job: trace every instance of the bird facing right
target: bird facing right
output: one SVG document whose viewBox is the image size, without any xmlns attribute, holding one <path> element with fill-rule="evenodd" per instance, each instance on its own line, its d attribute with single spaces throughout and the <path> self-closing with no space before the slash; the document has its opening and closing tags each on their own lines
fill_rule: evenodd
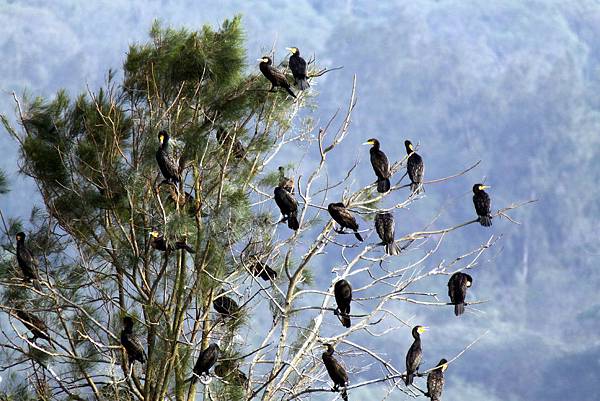
<svg viewBox="0 0 600 401">
<path fill-rule="evenodd" d="M 342 365 L 337 361 L 333 355 L 335 351 L 333 345 L 327 344 L 327 350 L 322 355 L 322 359 L 328 373 L 334 384 L 332 391 L 336 392 L 340 391 L 340 387 L 344 387 L 341 391 L 341 395 L 344 401 L 348 401 L 347 393 L 346 389 L 348 381 L 348 377 L 347 373 Z"/>
<path fill-rule="evenodd" d="M 300 56 L 300 50 L 296 47 L 291 47 L 286 49 L 291 53 L 289 60 L 289 67 L 293 75 L 295 84 L 299 90 L 307 90 L 310 86 L 307 79 L 307 64 L 305 60 Z"/>
<path fill-rule="evenodd" d="M 405 140 L 405 146 L 408 157 L 407 162 L 407 172 L 409 177 L 411 181 L 411 191 L 414 193 L 418 193 L 422 192 L 423 181 L 424 171 L 424 163 L 422 157 L 414 151 L 414 148 L 410 140 Z"/>
<path fill-rule="evenodd" d="M 489 196 L 484 190 L 491 187 L 478 183 L 473 186 L 473 201 L 475 208 L 479 221 L 482 226 L 488 227 L 492 225 L 491 206 L 491 201 Z"/>
<path fill-rule="evenodd" d="M 363 238 L 358 231 L 359 226 L 354 217 L 342 202 L 336 203 L 330 203 L 328 206 L 328 211 L 334 221 L 340 225 L 343 232 L 343 228 L 348 228 L 354 231 L 354 234 L 357 239 L 362 242 Z"/>
<path fill-rule="evenodd" d="M 429 372 L 427 379 L 427 392 L 425 396 L 430 398 L 431 401 L 441 401 L 441 397 L 443 389 L 444 383 L 444 372 L 447 368 L 448 364 L 446 359 L 441 359 L 438 364 L 433 370 Z"/>
<path fill-rule="evenodd" d="M 414 375 L 417 373 L 422 360 L 422 356 L 421 341 L 420 335 L 426 331 L 426 327 L 418 325 L 412 329 L 412 334 L 414 341 L 409 350 L 406 356 L 406 372 L 405 383 L 407 386 L 413 383 Z"/>
<path fill-rule="evenodd" d="M 455 305 L 455 315 L 459 316 L 464 313 L 464 309 L 465 307 L 464 303 L 466 295 L 467 289 L 471 286 L 473 281 L 471 276 L 465 273 L 459 272 L 455 272 L 450 278 L 448 282 L 448 294 L 450 298 L 451 303 Z"/>
</svg>

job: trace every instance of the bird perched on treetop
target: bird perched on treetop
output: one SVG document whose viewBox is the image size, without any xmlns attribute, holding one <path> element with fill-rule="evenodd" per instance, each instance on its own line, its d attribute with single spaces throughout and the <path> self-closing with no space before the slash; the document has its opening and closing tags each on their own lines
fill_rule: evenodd
<svg viewBox="0 0 600 401">
<path fill-rule="evenodd" d="M 464 303 L 466 295 L 467 288 L 471 287 L 472 283 L 472 277 L 465 273 L 459 272 L 455 272 L 450 278 L 448 282 L 448 294 L 453 305 L 455 305 L 455 315 L 458 316 L 464 313 Z"/>
<path fill-rule="evenodd" d="M 209 376 L 209 371 L 216 362 L 217 362 L 220 350 L 218 345 L 216 343 L 212 343 L 205 349 L 201 351 L 193 369 L 193 373 L 192 377 L 188 380 L 194 383 L 201 377 Z"/>
<path fill-rule="evenodd" d="M 375 219 L 375 225 L 376 231 L 381 240 L 382 240 L 381 245 L 385 245 L 385 250 L 388 255 L 397 255 L 401 252 L 398 246 L 395 242 L 395 237 L 394 218 L 391 212 L 381 212 L 376 214 Z"/>
<path fill-rule="evenodd" d="M 433 370 L 429 372 L 427 379 L 427 393 L 425 393 L 425 396 L 430 398 L 431 401 L 441 401 L 441 397 L 443 389 L 444 383 L 444 372 L 447 368 L 448 364 L 446 359 L 441 359 L 437 366 Z"/>
<path fill-rule="evenodd" d="M 298 205 L 297 202 L 291 193 L 279 184 L 281 186 L 277 186 L 274 190 L 274 198 L 276 203 L 279 208 L 283 218 L 281 222 L 287 221 L 289 228 L 295 231 L 299 229 L 299 222 L 297 218 Z"/>
<path fill-rule="evenodd" d="M 223 294 L 222 290 L 213 301 L 213 306 L 216 311 L 220 314 L 225 317 L 233 317 L 239 312 L 240 308 L 238 304 L 231 298 Z"/>
<path fill-rule="evenodd" d="M 336 222 L 341 226 L 342 232 L 344 228 L 348 228 L 354 231 L 354 234 L 357 239 L 362 242 L 363 238 L 358 231 L 359 226 L 354 217 L 348 210 L 343 203 L 340 202 L 336 203 L 330 203 L 328 206 L 328 211 L 332 218 Z"/>
<path fill-rule="evenodd" d="M 189 253 L 193 254 L 196 252 L 184 241 L 176 241 L 174 244 L 174 248 L 172 244 L 167 243 L 166 239 L 155 229 L 150 232 L 151 239 L 150 244 L 153 249 L 164 252 L 171 252 L 175 249 L 179 250 L 182 249 L 186 250 Z"/>
<path fill-rule="evenodd" d="M 296 98 L 296 96 L 290 88 L 290 86 L 284 74 L 272 66 L 272 62 L 271 57 L 265 56 L 260 59 L 256 61 L 260 61 L 259 68 L 265 77 L 271 82 L 271 86 L 270 91 L 274 91 L 276 87 L 280 87 L 286 90 L 292 97 Z"/>
<path fill-rule="evenodd" d="M 164 178 L 164 182 L 172 184 L 177 184 L 180 180 L 178 165 L 169 153 L 169 141 L 170 137 L 166 130 L 161 130 L 158 135 L 160 145 L 156 153 L 156 159 L 160 170 Z"/>
<path fill-rule="evenodd" d="M 29 248 L 25 244 L 26 235 L 22 232 L 16 233 L 16 251 L 17 261 L 23 275 L 23 280 L 27 282 L 33 282 L 36 289 L 41 290 L 38 277 L 38 270 L 39 262 L 33 255 Z"/>
<path fill-rule="evenodd" d="M 406 356 L 406 374 L 405 383 L 407 386 L 413 383 L 413 379 L 416 372 L 417 373 L 422 360 L 422 356 L 421 341 L 420 335 L 426 331 L 426 327 L 420 326 L 415 326 L 412 330 L 412 334 L 414 341 L 409 350 Z"/>
<path fill-rule="evenodd" d="M 289 60 L 289 66 L 291 71 L 294 78 L 295 84 L 299 90 L 307 90 L 310 86 L 307 79 L 307 64 L 305 60 L 300 56 L 300 50 L 296 47 L 285 48 L 291 53 Z"/>
<path fill-rule="evenodd" d="M 350 304 L 352 300 L 352 288 L 349 282 L 343 279 L 340 279 L 335 283 L 334 288 L 334 292 L 335 298 L 337 305 L 337 309 L 334 313 L 339 316 L 342 323 L 344 327 L 349 328 L 351 325 L 351 321 L 349 315 L 351 308 Z"/>
<path fill-rule="evenodd" d="M 390 181 L 389 179 L 391 175 L 388 159 L 384 152 L 380 150 L 380 144 L 378 140 L 374 138 L 370 138 L 364 145 L 373 145 L 370 149 L 370 160 L 374 171 L 377 177 L 377 191 L 380 193 L 384 193 L 390 190 Z"/>
<path fill-rule="evenodd" d="M 129 366 L 132 367 L 135 361 L 139 361 L 142 364 L 146 362 L 146 354 L 144 349 L 141 343 L 135 336 L 133 332 L 133 327 L 134 323 L 133 319 L 129 316 L 125 316 L 123 319 L 123 328 L 121 332 L 121 338 L 120 336 L 121 345 L 125 348 Z"/>
<path fill-rule="evenodd" d="M 405 142 L 405 147 L 408 155 L 407 165 L 407 169 L 408 175 L 411 181 L 411 191 L 414 193 L 418 193 L 422 191 L 423 180 L 424 172 L 424 165 L 423 160 L 420 155 L 415 152 L 411 141 L 407 140 Z"/>
<path fill-rule="evenodd" d="M 492 225 L 491 206 L 491 200 L 489 196 L 484 190 L 491 187 L 481 184 L 475 184 L 473 187 L 473 201 L 477 215 L 478 215 L 480 224 L 483 226 L 488 227 Z"/>
<path fill-rule="evenodd" d="M 327 350 L 322 355 L 322 359 L 328 373 L 334 384 L 332 391 L 340 391 L 339 387 L 343 387 L 341 394 L 343 400 L 348 401 L 348 398 L 346 389 L 348 381 L 348 376 L 345 370 L 341 364 L 335 359 L 333 355 L 335 351 L 333 346 L 330 344 L 326 344 Z"/>
</svg>

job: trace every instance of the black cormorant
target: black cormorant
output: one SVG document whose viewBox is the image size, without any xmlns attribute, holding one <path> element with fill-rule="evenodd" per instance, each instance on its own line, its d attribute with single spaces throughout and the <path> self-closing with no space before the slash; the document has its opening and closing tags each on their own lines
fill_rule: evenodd
<svg viewBox="0 0 600 401">
<path fill-rule="evenodd" d="M 348 210 L 343 203 L 340 202 L 336 203 L 332 203 L 328 205 L 328 211 L 334 221 L 338 223 L 341 226 L 342 232 L 344 228 L 348 228 L 354 231 L 354 235 L 359 241 L 363 241 L 362 237 L 358 231 L 359 226 L 354 217 Z"/>
<path fill-rule="evenodd" d="M 344 401 L 348 400 L 346 389 L 348 382 L 348 376 L 345 370 L 341 364 L 335 359 L 333 355 L 335 351 L 333 346 L 330 344 L 326 344 L 327 350 L 322 354 L 322 358 L 325 366 L 330 377 L 333 380 L 334 384 L 332 391 L 340 391 L 340 387 L 344 387 L 341 391 L 341 395 Z"/>
<path fill-rule="evenodd" d="M 179 250 L 183 249 L 192 254 L 195 253 L 194 249 L 189 246 L 185 241 L 177 241 L 174 243 L 175 247 L 167 242 L 163 236 L 161 236 L 159 232 L 153 229 L 150 233 L 151 238 L 150 243 L 153 249 L 164 252 L 171 252 L 175 249 Z"/>
<path fill-rule="evenodd" d="M 336 314 L 339 316 L 342 323 L 344 327 L 349 328 L 351 325 L 351 321 L 349 316 L 351 308 L 352 294 L 352 288 L 349 282 L 343 279 L 341 279 L 335 283 L 334 288 L 334 293 L 337 306 Z"/>
<path fill-rule="evenodd" d="M 217 312 L 225 317 L 232 317 L 238 313 L 240 308 L 238 304 L 231 298 L 220 293 L 213 301 L 213 307 Z"/>
<path fill-rule="evenodd" d="M 178 170 L 178 165 L 171 156 L 168 148 L 170 135 L 164 130 L 160 130 L 158 137 L 160 145 L 156 153 L 156 158 L 161 172 L 167 183 L 176 184 L 180 181 L 180 178 Z"/>
<path fill-rule="evenodd" d="M 290 88 L 290 86 L 284 74 L 272 66 L 272 62 L 271 57 L 265 56 L 260 59 L 256 60 L 260 62 L 259 67 L 264 76 L 271 82 L 271 87 L 270 91 L 274 91 L 276 87 L 280 87 L 285 89 L 292 97 L 296 98 L 296 96 Z"/>
<path fill-rule="evenodd" d="M 441 359 L 435 369 L 429 372 L 427 379 L 427 392 L 425 396 L 430 398 L 431 401 L 441 401 L 441 397 L 443 389 L 444 383 L 444 372 L 448 367 L 446 359 Z"/>
<path fill-rule="evenodd" d="M 473 201 L 477 215 L 478 215 L 480 224 L 483 226 L 488 227 L 492 225 L 491 206 L 491 201 L 489 196 L 484 190 L 491 187 L 481 184 L 475 184 L 473 187 Z"/>
<path fill-rule="evenodd" d="M 283 188 L 289 192 L 289 193 L 293 194 L 294 190 L 294 179 L 289 177 L 285 177 L 285 170 L 283 166 L 279 166 L 278 168 L 279 174 L 279 187 Z"/>
<path fill-rule="evenodd" d="M 380 193 L 384 193 L 390 190 L 390 179 L 391 173 L 387 157 L 384 152 L 380 150 L 380 144 L 378 140 L 374 138 L 372 138 L 363 144 L 368 145 L 373 145 L 370 149 L 370 160 L 374 171 L 377 177 L 377 191 Z"/>
<path fill-rule="evenodd" d="M 123 319 L 123 328 L 121 332 L 121 338 L 120 336 L 121 345 L 125 348 L 128 360 L 128 364 L 130 367 L 133 366 L 134 362 L 138 361 L 142 364 L 146 362 L 146 354 L 144 348 L 140 342 L 133 333 L 133 328 L 134 320 L 129 316 L 125 316 Z"/>
<path fill-rule="evenodd" d="M 216 130 L 216 136 L 217 142 L 221 145 L 225 152 L 229 152 L 229 148 L 231 145 L 231 154 L 237 159 L 243 159 L 246 154 L 246 150 L 241 142 L 236 138 L 232 145 L 231 140 L 232 135 L 224 128 L 221 127 Z"/>
<path fill-rule="evenodd" d="M 38 282 L 38 270 L 39 262 L 25 244 L 25 239 L 26 235 L 22 232 L 16 233 L 16 251 L 17 261 L 23 275 L 23 280 L 27 282 L 33 282 L 35 287 L 39 290 L 40 288 Z"/>
<path fill-rule="evenodd" d="M 408 175 L 411 181 L 411 191 L 418 193 L 422 191 L 423 180 L 424 172 L 424 164 L 421 156 L 414 152 L 414 148 L 410 140 L 405 140 L 405 147 L 408 155 L 407 165 L 407 169 Z"/>
<path fill-rule="evenodd" d="M 282 187 L 279 186 L 274 189 L 274 198 L 278 206 L 283 217 L 283 221 L 287 220 L 289 228 L 293 230 L 299 230 L 299 224 L 297 216 L 298 205 L 292 194 Z"/>
<path fill-rule="evenodd" d="M 250 266 L 250 269 L 253 275 L 253 276 L 262 278 L 264 281 L 275 280 L 277 276 L 277 272 L 275 271 L 269 266 L 267 264 L 257 260 L 257 261 Z"/>
<path fill-rule="evenodd" d="M 455 272 L 450 278 L 448 282 L 448 294 L 453 305 L 455 305 L 455 315 L 458 316 L 464 313 L 464 303 L 466 295 L 467 290 L 472 284 L 472 277 L 465 273 L 459 272 Z"/>
<path fill-rule="evenodd" d="M 29 340 L 34 343 L 37 338 L 41 338 L 51 343 L 49 335 L 48 328 L 45 322 L 41 319 L 31 313 L 21 309 L 17 309 L 15 313 L 18 318 L 23 324 L 32 334 L 34 336 Z"/>
<path fill-rule="evenodd" d="M 192 383 L 196 382 L 199 377 L 205 376 L 209 376 L 209 371 L 216 362 L 218 358 L 220 350 L 219 347 L 216 343 L 212 343 L 205 349 L 201 351 L 193 369 L 193 374 L 191 378 Z"/>
<path fill-rule="evenodd" d="M 398 246 L 395 242 L 395 235 L 394 218 L 391 212 L 381 212 L 376 214 L 375 219 L 375 225 L 376 231 L 378 235 L 382 241 L 380 244 L 385 246 L 385 250 L 388 255 L 397 255 L 401 252 Z"/>
<path fill-rule="evenodd" d="M 422 358 L 421 340 L 420 335 L 426 331 L 426 328 L 422 326 L 415 326 L 412 330 L 412 334 L 414 341 L 409 350 L 406 356 L 406 374 L 405 383 L 407 386 L 413 383 L 414 376 L 418 371 Z"/>
<path fill-rule="evenodd" d="M 299 90 L 304 90 L 309 88 L 310 86 L 307 79 L 307 64 L 305 60 L 300 56 L 300 50 L 296 47 L 287 48 L 287 50 L 290 51 L 291 55 L 289 59 L 289 67 L 291 71 L 294 78 L 295 84 Z"/>
<path fill-rule="evenodd" d="M 219 377 L 228 382 L 238 386 L 246 386 L 248 382 L 248 379 L 245 373 L 238 368 L 228 366 L 222 363 L 215 366 L 214 371 L 215 375 Z"/>
</svg>

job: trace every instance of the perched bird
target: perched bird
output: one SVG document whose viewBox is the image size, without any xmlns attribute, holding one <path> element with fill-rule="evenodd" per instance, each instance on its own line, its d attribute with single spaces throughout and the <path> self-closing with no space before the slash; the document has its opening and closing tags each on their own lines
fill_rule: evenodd
<svg viewBox="0 0 600 401">
<path fill-rule="evenodd" d="M 340 387 L 343 387 L 341 394 L 344 401 L 348 401 L 346 389 L 348 381 L 348 376 L 345 370 L 341 364 L 335 359 L 333 355 L 335 351 L 333 346 L 330 344 L 326 344 L 327 351 L 322 354 L 322 359 L 328 373 L 330 377 L 334 382 L 334 386 L 332 390 L 338 392 Z"/>
<path fill-rule="evenodd" d="M 233 299 L 222 294 L 222 292 L 213 300 L 213 306 L 216 311 L 220 314 L 225 317 L 232 317 L 239 312 L 239 306 Z"/>
<path fill-rule="evenodd" d="M 38 270 L 39 262 L 25 244 L 25 239 L 26 235 L 22 232 L 16 233 L 16 251 L 17 261 L 23 275 L 23 280 L 26 282 L 33 282 L 35 287 L 39 290 L 41 289 L 38 282 Z"/>
<path fill-rule="evenodd" d="M 408 175 L 411 181 L 411 191 L 414 193 L 418 193 L 422 191 L 423 178 L 424 174 L 424 164 L 421 156 L 414 152 L 414 148 L 410 140 L 406 140 L 405 145 L 408 156 L 407 165 L 407 169 Z"/>
<path fill-rule="evenodd" d="M 377 191 L 380 193 L 384 193 L 390 190 L 390 181 L 391 171 L 390 171 L 388 159 L 384 152 L 380 150 L 380 144 L 378 140 L 374 138 L 370 138 L 364 145 L 373 145 L 370 149 L 370 160 L 374 171 L 377 177 Z"/>
<path fill-rule="evenodd" d="M 264 281 L 275 280 L 277 277 L 277 272 L 273 270 L 270 266 L 262 262 L 257 260 L 256 263 L 252 264 L 250 267 L 253 276 L 262 278 Z"/>
<path fill-rule="evenodd" d="M 195 383 L 199 377 L 205 376 L 209 376 L 209 371 L 212 367 L 217 361 L 220 351 L 219 347 L 216 343 L 212 343 L 205 349 L 201 351 L 193 369 L 193 375 L 189 380 L 193 383 Z"/>
<path fill-rule="evenodd" d="M 246 154 L 246 150 L 241 142 L 236 138 L 232 145 L 232 136 L 225 128 L 219 127 L 216 131 L 216 136 L 217 142 L 221 145 L 225 152 L 228 152 L 231 145 L 231 154 L 237 159 L 243 159 Z"/>
<path fill-rule="evenodd" d="M 134 320 L 129 316 L 125 316 L 123 319 L 123 328 L 121 332 L 121 338 L 120 336 L 121 345 L 125 348 L 128 360 L 128 364 L 131 368 L 136 360 L 142 364 L 146 362 L 146 354 L 144 348 L 140 342 L 133 333 L 133 328 Z"/>
<path fill-rule="evenodd" d="M 290 86 L 284 74 L 272 66 L 272 62 L 271 57 L 265 56 L 260 59 L 256 61 L 260 61 L 259 68 L 263 74 L 271 83 L 271 87 L 270 91 L 274 91 L 276 87 L 280 87 L 286 90 L 292 97 L 296 98 L 296 96 L 290 88 Z"/>
<path fill-rule="evenodd" d="M 37 338 L 41 338 L 51 343 L 51 340 L 48 333 L 48 328 L 46 324 L 43 320 L 32 314 L 22 309 L 18 309 L 14 311 L 18 318 L 23 324 L 32 334 L 34 336 L 29 340 L 34 343 Z"/>
<path fill-rule="evenodd" d="M 153 249 L 164 252 L 171 252 L 175 249 L 179 250 L 183 249 L 192 254 L 196 252 L 184 241 L 176 241 L 174 246 L 167 242 L 163 235 L 162 237 L 159 232 L 153 229 L 150 233 L 151 238 L 150 243 Z"/>
<path fill-rule="evenodd" d="M 297 217 L 298 204 L 292 194 L 282 187 L 279 186 L 274 189 L 274 198 L 278 206 L 283 217 L 282 222 L 287 220 L 289 228 L 293 230 L 299 230 L 299 223 Z"/>
<path fill-rule="evenodd" d="M 380 244 L 385 246 L 385 250 L 388 255 L 397 255 L 401 252 L 398 246 L 395 242 L 395 235 L 394 218 L 391 212 L 381 212 L 376 214 L 375 219 L 375 225 L 376 231 L 378 235 L 382 241 Z"/>
<path fill-rule="evenodd" d="M 164 130 L 160 130 L 158 137 L 160 145 L 156 153 L 156 159 L 162 174 L 165 179 L 164 182 L 173 184 L 177 184 L 180 180 L 178 165 L 169 153 L 169 134 Z"/>
<path fill-rule="evenodd" d="M 478 215 L 480 224 L 483 226 L 488 227 L 492 225 L 491 206 L 491 201 L 489 196 L 484 190 L 491 187 L 481 184 L 475 184 L 473 187 L 473 201 L 477 215 Z"/>
<path fill-rule="evenodd" d="M 441 359 L 435 369 L 429 372 L 427 379 L 427 392 L 425 396 L 430 398 L 431 401 L 441 401 L 441 397 L 443 389 L 444 383 L 444 371 L 448 368 L 447 359 Z"/>
<path fill-rule="evenodd" d="M 294 190 L 294 179 L 285 176 L 285 170 L 283 166 L 279 166 L 278 168 L 279 174 L 279 187 L 283 188 L 289 192 L 289 193 L 293 194 Z"/>
<path fill-rule="evenodd" d="M 406 374 L 405 383 L 407 386 L 413 383 L 414 374 L 419 372 L 418 371 L 422 358 L 421 340 L 420 335 L 426 331 L 426 328 L 422 326 L 415 326 L 412 330 L 412 334 L 414 341 L 409 350 L 406 356 Z"/>
<path fill-rule="evenodd" d="M 471 287 L 472 283 L 472 277 L 465 273 L 459 272 L 455 272 L 450 278 L 448 282 L 448 294 L 450 298 L 451 303 L 455 305 L 455 315 L 458 316 L 464 313 L 464 303 L 466 295 L 467 288 Z"/>
<path fill-rule="evenodd" d="M 248 382 L 248 378 L 244 372 L 237 368 L 228 366 L 222 363 L 215 366 L 214 371 L 215 375 L 227 381 L 228 382 L 238 386 L 246 386 Z"/>
<path fill-rule="evenodd" d="M 338 223 L 341 226 L 342 232 L 344 228 L 348 228 L 354 231 L 354 235 L 359 241 L 363 241 L 363 239 L 358 231 L 359 226 L 354 217 L 348 210 L 343 203 L 339 202 L 340 203 L 332 203 L 328 205 L 328 211 L 334 221 Z"/>
<path fill-rule="evenodd" d="M 178 205 L 179 209 L 185 208 L 186 212 L 191 216 L 195 216 L 197 209 L 194 196 L 190 193 L 186 191 L 181 194 L 178 193 L 177 188 L 173 185 L 168 185 L 169 194 L 168 201 L 171 204 L 175 207 Z"/>
<path fill-rule="evenodd" d="M 304 90 L 309 88 L 310 86 L 307 79 L 307 64 L 305 60 L 300 56 L 300 50 L 296 47 L 287 48 L 287 50 L 290 51 L 291 55 L 289 59 L 289 67 L 291 71 L 294 78 L 295 84 L 299 90 Z"/>
<path fill-rule="evenodd" d="M 336 281 L 334 288 L 334 293 L 337 305 L 337 309 L 335 312 L 335 314 L 340 316 L 340 319 L 344 327 L 349 328 L 351 325 L 351 321 L 349 315 L 351 308 L 350 304 L 352 300 L 352 288 L 349 282 L 343 279 Z"/>
</svg>

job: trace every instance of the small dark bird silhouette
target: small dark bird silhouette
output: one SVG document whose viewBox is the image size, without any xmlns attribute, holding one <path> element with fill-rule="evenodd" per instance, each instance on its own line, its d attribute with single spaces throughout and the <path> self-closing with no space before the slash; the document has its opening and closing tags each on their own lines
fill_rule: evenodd
<svg viewBox="0 0 600 401">
<path fill-rule="evenodd" d="M 348 228 L 354 231 L 354 234 L 357 239 L 362 242 L 363 240 L 362 236 L 358 232 L 359 226 L 354 217 L 348 210 L 343 203 L 339 202 L 340 203 L 330 203 L 328 206 L 328 211 L 334 221 L 340 225 L 343 231 L 344 228 Z"/>
<path fill-rule="evenodd" d="M 406 356 L 406 374 L 405 383 L 407 386 L 413 383 L 413 379 L 418 370 L 422 360 L 422 356 L 421 341 L 420 335 L 426 331 L 426 328 L 422 326 L 415 326 L 412 330 L 412 334 L 414 341 L 410 348 Z"/>
<path fill-rule="evenodd" d="M 429 372 L 427 379 L 427 391 L 425 394 L 425 396 L 430 398 L 431 401 L 441 401 L 441 397 L 443 389 L 444 383 L 444 371 L 448 368 L 447 359 L 441 359 L 437 366 L 433 370 Z"/>
<path fill-rule="evenodd" d="M 397 255 L 400 253 L 400 249 L 395 242 L 395 234 L 394 219 L 393 215 L 389 212 L 379 212 L 375 217 L 375 225 L 376 231 L 378 235 L 382 241 L 380 244 L 385 246 L 386 254 L 391 255 Z"/>
<path fill-rule="evenodd" d="M 175 249 L 179 250 L 183 249 L 187 251 L 188 253 L 193 254 L 195 253 L 194 249 L 189 246 L 185 241 L 177 241 L 173 244 L 176 246 L 169 244 L 163 236 L 155 229 L 150 232 L 151 240 L 150 238 L 150 244 L 153 249 L 163 252 L 171 252 Z"/>
<path fill-rule="evenodd" d="M 473 281 L 471 276 L 465 273 L 459 272 L 455 272 L 450 278 L 448 282 L 448 294 L 450 298 L 451 303 L 455 305 L 455 315 L 459 316 L 464 313 L 465 308 L 464 304 L 467 290 L 471 286 Z"/>
<path fill-rule="evenodd" d="M 473 201 L 477 215 L 478 215 L 479 221 L 482 226 L 489 227 L 492 225 L 491 207 L 491 200 L 489 196 L 484 190 L 491 187 L 481 184 L 475 184 L 473 187 Z"/>
<path fill-rule="evenodd" d="M 121 344 L 124 348 L 126 352 L 129 367 L 132 368 L 135 361 L 142 363 L 142 364 L 146 362 L 146 354 L 144 349 L 141 343 L 133 333 L 133 327 L 134 323 L 133 319 L 129 316 L 125 316 L 123 319 L 123 327 L 120 338 Z"/>
<path fill-rule="evenodd" d="M 336 313 L 339 316 L 343 326 L 347 328 L 351 327 L 351 321 L 349 316 L 351 308 L 350 304 L 352 300 L 352 288 L 349 282 L 343 279 L 336 281 L 334 288 L 334 293 L 337 305 Z"/>
<path fill-rule="evenodd" d="M 327 350 L 322 355 L 322 359 L 328 373 L 334 384 L 332 391 L 336 392 L 340 392 L 340 387 L 343 387 L 341 391 L 341 396 L 344 401 L 348 401 L 347 391 L 346 389 L 348 382 L 348 376 L 345 370 L 341 364 L 335 359 L 333 355 L 335 351 L 333 345 L 329 344 L 326 344 Z"/>
<path fill-rule="evenodd" d="M 274 198 L 276 203 L 279 208 L 281 213 L 283 216 L 282 222 L 287 220 L 289 228 L 295 231 L 299 229 L 299 222 L 297 218 L 298 205 L 295 199 L 292 194 L 282 187 L 279 186 L 274 189 Z"/>
<path fill-rule="evenodd" d="M 164 130 L 159 132 L 158 138 L 160 144 L 156 154 L 156 159 L 160 170 L 164 178 L 164 182 L 176 185 L 180 180 L 178 165 L 169 153 L 169 143 L 170 135 Z"/>
<path fill-rule="evenodd" d="M 423 188 L 424 165 L 423 160 L 420 155 L 415 152 L 411 141 L 407 140 L 406 139 L 405 144 L 406 151 L 408 155 L 407 166 L 407 172 L 409 177 L 411 181 L 411 191 L 414 193 L 418 193 L 422 192 Z"/>
<path fill-rule="evenodd" d="M 377 177 L 377 191 L 380 193 L 384 193 L 390 190 L 390 181 L 391 171 L 390 171 L 388 159 L 384 152 L 380 150 L 380 144 L 378 140 L 374 138 L 370 138 L 364 145 L 373 145 L 370 149 L 370 160 L 374 171 Z"/>
<path fill-rule="evenodd" d="M 38 274 L 39 261 L 35 258 L 29 248 L 25 244 L 26 235 L 22 232 L 16 233 L 16 251 L 17 261 L 23 275 L 23 280 L 28 283 L 32 283 L 36 289 L 41 290 Z"/>
<path fill-rule="evenodd" d="M 291 47 L 286 50 L 290 51 L 291 55 L 289 59 L 289 67 L 291 71 L 294 78 L 295 84 L 299 90 L 307 90 L 310 86 L 307 79 L 307 64 L 305 60 L 300 56 L 300 50 L 296 47 Z"/>
<path fill-rule="evenodd" d="M 216 362 L 217 362 L 220 350 L 218 345 L 216 343 L 212 343 L 205 349 L 201 351 L 193 369 L 193 374 L 188 381 L 195 383 L 199 377 L 205 377 L 210 375 L 209 371 Z"/>
</svg>

